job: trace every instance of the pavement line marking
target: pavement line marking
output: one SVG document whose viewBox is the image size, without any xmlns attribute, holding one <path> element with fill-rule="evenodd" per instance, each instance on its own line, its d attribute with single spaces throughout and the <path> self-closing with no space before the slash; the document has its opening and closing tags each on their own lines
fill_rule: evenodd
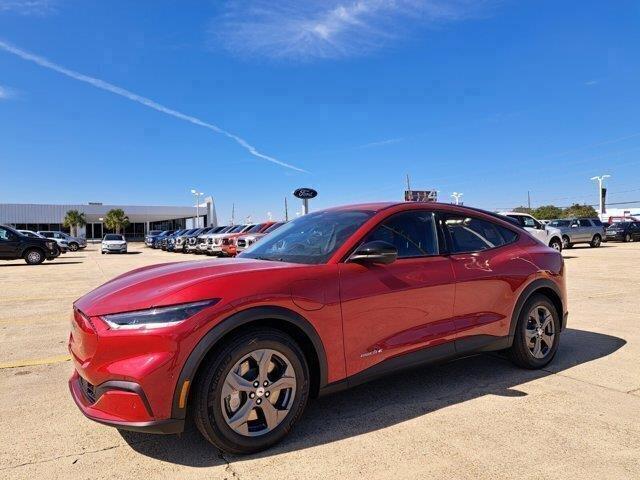
<svg viewBox="0 0 640 480">
<path fill-rule="evenodd" d="M 66 362 L 70 360 L 70 355 L 66 354 L 65 355 L 61 355 L 38 359 L 26 360 L 19 360 L 17 361 L 0 363 L 0 369 L 19 368 L 19 367 L 36 366 L 41 365 L 54 364 Z"/>
</svg>

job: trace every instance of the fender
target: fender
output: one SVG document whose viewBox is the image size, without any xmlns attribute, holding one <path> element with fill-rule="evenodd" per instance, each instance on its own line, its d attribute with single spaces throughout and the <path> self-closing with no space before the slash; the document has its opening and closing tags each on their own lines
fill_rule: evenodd
<svg viewBox="0 0 640 480">
<path fill-rule="evenodd" d="M 216 344 L 221 338 L 231 331 L 241 326 L 257 320 L 274 319 L 288 322 L 302 330 L 311 341 L 318 358 L 319 368 L 319 385 L 321 389 L 327 382 L 327 367 L 326 354 L 321 340 L 316 330 L 309 321 L 297 313 L 286 308 L 273 306 L 249 308 L 231 315 L 210 329 L 199 342 L 188 357 L 183 367 L 175 387 L 173 398 L 171 419 L 183 419 L 186 415 L 186 408 L 180 408 L 180 397 L 182 386 L 186 380 L 192 380 L 206 355 Z"/>
<path fill-rule="evenodd" d="M 566 327 L 566 318 L 562 301 L 562 295 L 559 287 L 553 281 L 543 278 L 541 279 L 536 279 L 526 286 L 520 295 L 515 305 L 512 315 L 509 332 L 509 344 L 512 342 L 519 317 L 522 309 L 527 300 L 538 290 L 542 288 L 548 288 L 554 291 L 560 300 L 561 308 L 559 312 L 561 323 L 561 332 Z"/>
</svg>

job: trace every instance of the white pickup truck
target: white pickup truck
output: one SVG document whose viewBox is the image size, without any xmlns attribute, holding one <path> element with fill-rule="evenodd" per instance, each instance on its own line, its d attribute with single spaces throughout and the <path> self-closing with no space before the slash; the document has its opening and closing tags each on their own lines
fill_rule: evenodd
<svg viewBox="0 0 640 480">
<path fill-rule="evenodd" d="M 500 212 L 500 215 L 506 216 L 511 218 L 517 220 L 522 227 L 543 243 L 556 250 L 561 251 L 563 246 L 562 239 L 562 234 L 560 229 L 546 226 L 529 214 L 517 212 Z"/>
</svg>

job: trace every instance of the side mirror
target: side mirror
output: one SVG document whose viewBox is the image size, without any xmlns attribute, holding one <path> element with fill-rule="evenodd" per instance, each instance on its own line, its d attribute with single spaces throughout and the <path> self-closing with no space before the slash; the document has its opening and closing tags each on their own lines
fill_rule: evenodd
<svg viewBox="0 0 640 480">
<path fill-rule="evenodd" d="M 371 241 L 362 245 L 350 256 L 349 261 L 361 263 L 382 264 L 388 264 L 392 263 L 397 259 L 398 253 L 396 247 L 387 242 L 381 241 Z"/>
</svg>

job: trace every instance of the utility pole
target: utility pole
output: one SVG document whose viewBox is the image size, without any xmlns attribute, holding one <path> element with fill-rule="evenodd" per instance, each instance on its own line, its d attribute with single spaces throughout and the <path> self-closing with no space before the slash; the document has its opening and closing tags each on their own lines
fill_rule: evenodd
<svg viewBox="0 0 640 480">
<path fill-rule="evenodd" d="M 195 189 L 191 189 L 191 193 L 195 196 L 196 200 L 196 221 L 194 227 L 194 228 L 198 228 L 200 223 L 199 218 L 199 209 L 200 197 L 204 195 L 204 193 L 200 192 Z"/>
<path fill-rule="evenodd" d="M 408 195 L 409 201 L 411 198 L 411 193 L 410 178 L 408 172 L 406 175 L 406 184 Z M 405 200 L 407 199 L 406 197 Z"/>
<path fill-rule="evenodd" d="M 285 216 L 285 222 L 287 222 L 289 221 L 288 212 L 288 208 L 287 199 L 288 198 L 284 197 Z"/>
<path fill-rule="evenodd" d="M 457 205 L 459 205 L 460 201 L 460 199 L 463 195 L 463 193 L 455 192 L 450 196 L 453 198 L 454 198 L 456 206 Z"/>
<path fill-rule="evenodd" d="M 231 221 L 231 225 L 235 225 L 235 203 L 232 203 L 232 210 Z"/>
<path fill-rule="evenodd" d="M 598 183 L 598 193 L 599 205 L 599 209 L 598 213 L 599 215 L 605 213 L 605 206 L 603 202 L 603 182 L 605 178 L 610 178 L 611 176 L 606 174 L 604 174 L 606 175 L 590 177 L 592 178 L 590 180 L 599 182 Z"/>
<path fill-rule="evenodd" d="M 528 203 L 528 209 L 531 210 L 531 206 L 530 191 L 527 191 Z"/>
</svg>

